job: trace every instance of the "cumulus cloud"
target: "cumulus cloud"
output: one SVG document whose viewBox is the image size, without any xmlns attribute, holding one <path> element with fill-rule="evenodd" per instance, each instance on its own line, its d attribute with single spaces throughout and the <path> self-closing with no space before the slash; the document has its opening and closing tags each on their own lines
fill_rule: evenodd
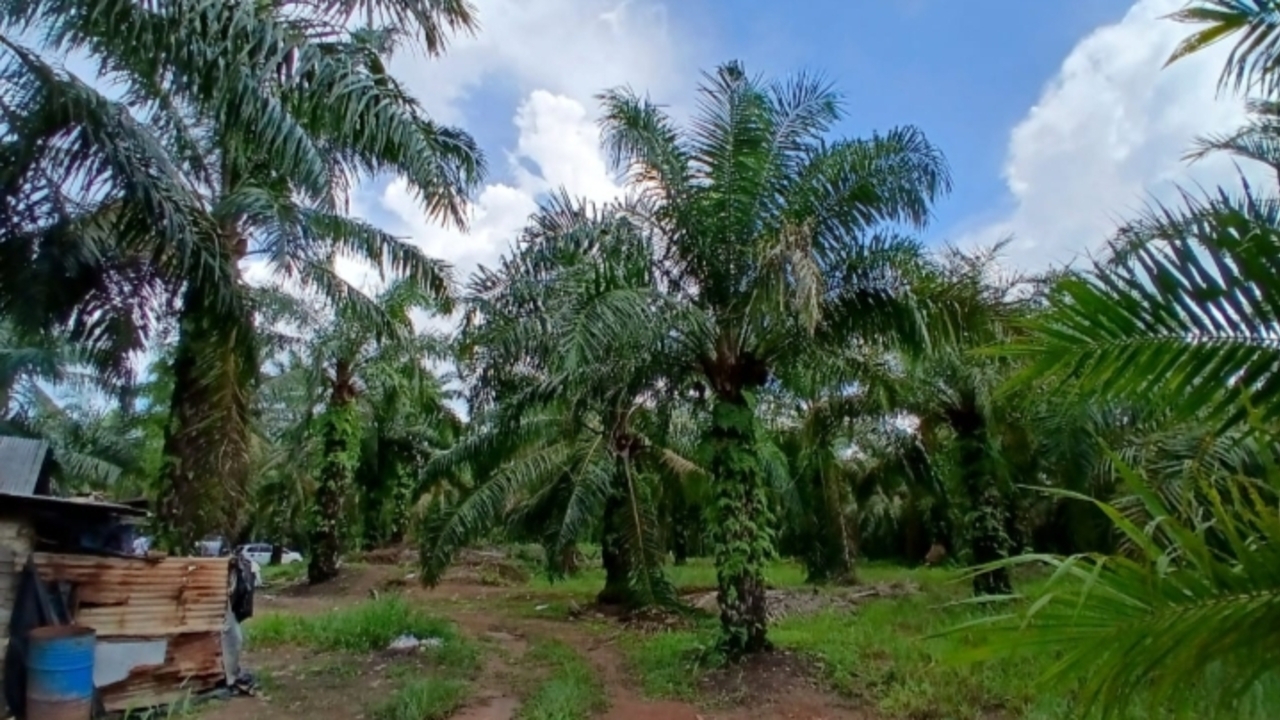
<svg viewBox="0 0 1280 720">
<path fill-rule="evenodd" d="M 699 44 L 682 42 L 668 22 L 665 5 L 647 0 L 476 0 L 481 29 L 476 35 L 456 38 L 442 59 L 407 55 L 396 58 L 393 68 L 438 119 L 466 124 L 461 102 L 486 83 L 517 90 L 519 102 L 516 108 L 486 107 L 486 113 L 511 113 L 517 140 L 497 155 L 489 148 L 492 177 L 502 179 L 481 189 L 470 208 L 470 224 L 466 231 L 443 227 L 425 218 L 401 181 L 392 181 L 378 199 L 379 208 L 396 218 L 400 231 L 431 255 L 451 262 L 462 282 L 481 264 L 492 265 L 517 236 L 543 196 L 562 187 L 572 195 L 600 201 L 616 197 L 621 190 L 606 166 L 599 144 L 595 95 L 605 88 L 626 84 L 660 98 L 679 97 L 697 64 L 685 51 Z"/>
<path fill-rule="evenodd" d="M 598 131 L 586 107 L 575 99 L 537 89 L 518 107 L 514 121 L 520 135 L 515 148 L 506 155 L 512 182 L 488 184 L 471 205 L 469 227 L 465 231 L 437 224 L 424 217 L 403 181 L 393 181 L 381 195 L 381 205 L 399 219 L 403 232 L 429 255 L 450 261 L 462 281 L 481 264 L 492 265 L 514 240 L 537 207 L 538 198 L 545 193 L 563 187 L 573 196 L 604 202 L 622 192 L 600 155 Z"/>
<path fill-rule="evenodd" d="M 1245 119 L 1243 103 L 1238 97 L 1215 97 L 1217 79 L 1228 48 L 1224 45 L 1164 68 L 1166 58 L 1191 27 L 1162 18 L 1184 6 L 1184 0 L 1138 0 L 1120 22 L 1099 28 L 1077 44 L 1028 114 L 1011 132 L 1004 174 L 1015 207 L 1008 216 L 962 237 L 961 244 L 990 243 L 1009 235 L 1015 239 L 1006 251 L 1012 263 L 1031 270 L 1068 262 L 1099 247 L 1125 218 L 1134 216 L 1154 201 L 1167 202 L 1177 199 L 1178 188 L 1239 186 L 1239 170 L 1228 157 L 1216 157 L 1188 165 L 1182 158 L 1197 136 L 1234 129 Z M 1245 172 L 1262 177 L 1260 169 L 1244 167 Z"/>
<path fill-rule="evenodd" d="M 442 58 L 427 58 L 409 53 L 396 58 L 392 67 L 437 118 L 445 122 L 466 123 L 459 102 L 483 83 L 495 79 L 515 88 L 521 98 L 536 90 L 544 90 L 585 102 L 606 87 L 627 84 L 662 95 L 685 73 L 688 49 L 701 46 L 697 43 L 681 41 L 669 24 L 665 4 L 636 0 L 475 0 L 481 28 L 475 35 L 455 38 Z"/>
</svg>

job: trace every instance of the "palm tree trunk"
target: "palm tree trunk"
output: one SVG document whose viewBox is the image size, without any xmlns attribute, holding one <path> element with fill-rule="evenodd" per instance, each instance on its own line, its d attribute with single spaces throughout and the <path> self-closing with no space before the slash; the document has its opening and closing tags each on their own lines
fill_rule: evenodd
<svg viewBox="0 0 1280 720">
<path fill-rule="evenodd" d="M 308 567 L 308 579 L 311 584 L 321 583 L 336 577 L 344 539 L 341 528 L 345 517 L 344 508 L 353 486 L 355 473 L 359 458 L 360 421 L 355 403 L 355 393 L 349 366 L 340 362 L 337 367 L 329 404 L 320 421 L 323 441 L 323 454 L 314 503 L 310 536 L 311 556 Z"/>
<path fill-rule="evenodd" d="M 682 566 L 686 564 L 690 554 L 691 529 L 696 525 L 696 519 L 682 490 L 677 492 L 672 503 L 670 524 L 671 549 L 675 566 Z"/>
<path fill-rule="evenodd" d="M 815 584 L 852 584 L 856 582 L 856 576 L 854 560 L 856 556 L 856 518 L 845 512 L 846 497 L 837 480 L 827 476 L 819 469 L 811 473 L 811 493 L 820 508 L 809 530 L 808 544 L 812 547 L 806 557 L 807 582 Z"/>
<path fill-rule="evenodd" d="M 959 443 L 961 480 L 970 505 L 967 523 L 974 563 L 979 566 L 1007 559 L 1012 549 L 1007 529 L 1007 516 L 1005 502 L 999 487 L 998 480 L 990 470 L 987 447 L 986 423 L 980 412 L 970 409 L 953 412 L 951 422 Z M 973 579 L 974 595 L 994 595 L 1011 594 L 1012 587 L 1008 569 L 1002 567 L 975 575 Z"/>
<path fill-rule="evenodd" d="M 714 547 L 722 630 L 722 649 L 731 660 L 768 648 L 766 591 L 763 570 L 773 551 L 770 512 L 763 474 L 756 449 L 756 423 L 753 410 L 741 392 L 735 392 L 718 398 L 714 409 L 710 437 L 712 448 L 711 470 L 714 481 L 714 500 L 717 517 L 714 526 Z"/>
<path fill-rule="evenodd" d="M 180 315 L 176 352 L 172 368 L 173 386 L 168 424 L 165 429 L 157 518 L 162 543 L 175 552 L 190 552 L 195 541 L 217 531 L 229 536 L 235 529 L 249 483 L 248 442 L 249 426 L 248 389 L 253 380 L 255 360 L 247 337 L 253 327 L 249 318 L 228 318 L 201 287 L 193 285 L 186 290 Z"/>
<path fill-rule="evenodd" d="M 616 478 L 606 498 L 603 517 L 601 552 L 602 563 L 606 573 L 605 586 L 597 596 L 597 603 L 604 605 L 627 605 L 633 601 L 630 582 L 632 570 L 623 535 L 628 507 L 625 491 L 625 478 Z"/>
</svg>

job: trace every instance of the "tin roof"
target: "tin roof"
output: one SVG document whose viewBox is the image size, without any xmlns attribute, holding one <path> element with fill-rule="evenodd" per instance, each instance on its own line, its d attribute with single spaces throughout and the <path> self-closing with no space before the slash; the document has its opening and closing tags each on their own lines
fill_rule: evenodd
<svg viewBox="0 0 1280 720">
<path fill-rule="evenodd" d="M 0 492 L 16 495 L 36 495 L 39 478 L 49 451 L 49 443 L 44 440 L 23 438 L 8 436 L 0 436 Z"/>
<path fill-rule="evenodd" d="M 146 509 L 130 505 L 108 502 L 101 502 L 86 498 L 70 498 L 36 495 L 22 495 L 5 492 L 0 492 L 0 501 L 9 502 L 15 507 L 28 507 L 36 509 L 46 509 L 67 515 L 74 515 L 79 512 L 81 516 L 86 514 L 101 515 L 105 513 L 128 517 L 144 517 L 149 514 Z"/>
</svg>

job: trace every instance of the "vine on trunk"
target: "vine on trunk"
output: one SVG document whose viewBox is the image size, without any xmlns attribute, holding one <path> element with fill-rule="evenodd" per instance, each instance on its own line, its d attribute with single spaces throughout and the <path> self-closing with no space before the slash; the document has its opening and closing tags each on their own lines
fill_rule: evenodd
<svg viewBox="0 0 1280 720">
<path fill-rule="evenodd" d="M 331 405 L 319 418 L 319 428 L 323 442 L 323 452 L 311 524 L 311 558 L 308 570 L 308 579 L 313 584 L 326 581 L 338 575 L 337 567 L 344 539 L 341 529 L 345 503 L 352 490 L 354 476 L 359 462 L 360 416 L 354 403 L 347 401 Z"/>
<path fill-rule="evenodd" d="M 713 413 L 711 433 L 715 489 L 713 538 L 722 629 L 721 649 L 731 660 L 768 648 L 764 568 L 774 552 L 771 514 L 765 479 L 756 451 L 756 423 L 750 395 L 744 393 L 737 398 L 717 401 Z"/>
</svg>

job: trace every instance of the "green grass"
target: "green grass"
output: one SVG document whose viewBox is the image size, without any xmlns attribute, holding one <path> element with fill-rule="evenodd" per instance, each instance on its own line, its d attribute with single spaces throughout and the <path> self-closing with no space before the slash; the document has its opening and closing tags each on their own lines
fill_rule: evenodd
<svg viewBox="0 0 1280 720">
<path fill-rule="evenodd" d="M 522 704 L 518 717 L 522 720 L 584 720 L 605 707 L 606 703 L 603 687 L 590 664 L 564 643 L 551 640 L 537 641 L 522 659 L 522 663 L 548 669 L 548 674 Z"/>
<path fill-rule="evenodd" d="M 957 581 L 959 572 L 939 569 L 908 569 L 883 565 L 859 567 L 860 580 L 868 584 L 907 580 L 920 585 L 920 594 L 875 600 L 862 604 L 856 612 L 834 611 L 785 619 L 771 627 L 770 639 L 781 648 L 804 652 L 819 660 L 824 681 L 831 690 L 877 710 L 882 717 L 904 720 L 1074 720 L 1088 717 L 1074 701 L 1071 687 L 1046 687 L 1039 681 L 1056 658 L 1044 652 L 1027 652 L 984 662 L 966 662 L 964 658 L 984 642 L 994 629 L 978 627 L 954 631 L 966 623 L 1008 610 L 955 601 L 969 597 L 969 584 Z M 639 636 L 625 645 L 629 664 L 647 696 L 697 701 L 699 680 L 720 661 L 713 650 L 718 630 L 715 618 L 704 618 L 695 629 Z M 1266 688 L 1247 713 L 1231 720 L 1251 720 L 1279 717 L 1276 710 L 1280 687 Z M 1136 708 L 1111 720 L 1202 720 L 1210 715 L 1168 711 L 1157 716 Z M 1016 580 L 1017 589 L 1034 598 L 1042 580 L 1033 574 Z M 1178 699 L 1191 708 L 1203 706 L 1193 695 Z"/>
<path fill-rule="evenodd" d="M 354 654 L 382 652 L 399 635 L 410 634 L 420 639 L 440 638 L 442 645 L 424 652 L 393 656 L 381 671 L 389 683 L 388 697 L 370 708 L 369 716 L 375 720 L 436 720 L 445 718 L 466 702 L 470 691 L 469 681 L 480 669 L 480 656 L 477 644 L 459 633 L 452 623 L 434 616 L 398 597 L 388 597 L 313 616 L 270 614 L 256 618 L 247 624 L 250 648 L 292 645 L 336 654 L 321 659 L 314 672 L 319 681 L 336 685 L 353 681 L 359 673 L 362 658 Z"/>
<path fill-rule="evenodd" d="M 459 679 L 431 677 L 412 680 L 397 690 L 386 700 L 373 708 L 372 717 L 376 720 L 443 720 L 464 704 L 469 694 L 468 683 Z"/>
<path fill-rule="evenodd" d="M 307 564 L 303 561 L 289 564 L 273 565 L 261 565 L 262 580 L 269 586 L 292 584 L 305 578 L 307 573 Z"/>
<path fill-rule="evenodd" d="M 460 635 L 452 623 L 434 616 L 398 597 L 388 597 L 313 616 L 282 614 L 268 614 L 256 618 L 245 625 L 250 647 L 293 645 L 328 651 L 368 652 L 385 650 L 394 639 L 404 634 L 410 634 L 420 639 L 440 638 L 444 643 L 431 654 L 442 664 L 474 668 L 478 666 L 478 656 L 475 646 Z"/>
<path fill-rule="evenodd" d="M 1033 682 L 1049 660 L 1028 663 L 1024 660 L 969 664 L 954 662 L 958 652 L 974 644 L 980 630 L 933 639 L 925 638 L 988 612 L 975 606 L 947 605 L 965 594 L 965 586 L 951 582 L 955 574 L 940 570 L 911 570 L 876 566 L 859 569 L 865 583 L 912 580 L 920 584 L 923 592 L 913 596 L 867 602 L 856 613 L 834 612 L 785 619 L 770 630 L 770 637 L 779 647 L 802 651 L 819 658 L 830 686 L 839 693 L 866 702 L 892 718 L 936 718 L 950 720 L 982 720 L 1006 713 L 1008 717 L 1062 720 L 1073 717 L 1065 698 L 1047 698 L 1036 692 Z M 698 679 L 717 663 L 713 649 L 717 630 L 715 620 L 706 620 L 696 630 L 662 633 L 638 640 L 629 650 L 629 659 L 647 696 L 695 699 Z"/>
<path fill-rule="evenodd" d="M 698 682 L 704 673 L 719 663 L 713 651 L 717 638 L 715 622 L 708 620 L 697 630 L 663 632 L 641 638 L 627 646 L 628 661 L 638 677 L 643 693 L 648 697 L 696 700 Z"/>
<path fill-rule="evenodd" d="M 572 576 L 551 581 L 541 571 L 532 578 L 526 587 L 536 596 L 550 600 L 571 599 L 580 603 L 590 602 L 604 586 L 605 576 L 603 569 L 596 567 L 584 568 Z M 682 590 L 715 588 L 717 583 L 714 565 L 710 559 L 700 558 L 691 560 L 684 566 L 668 566 L 665 570 L 669 578 L 677 588 Z M 781 560 L 771 563 L 765 570 L 766 581 L 772 587 L 794 587 L 803 585 L 805 581 L 805 570 L 800 564 L 787 560 Z"/>
</svg>

